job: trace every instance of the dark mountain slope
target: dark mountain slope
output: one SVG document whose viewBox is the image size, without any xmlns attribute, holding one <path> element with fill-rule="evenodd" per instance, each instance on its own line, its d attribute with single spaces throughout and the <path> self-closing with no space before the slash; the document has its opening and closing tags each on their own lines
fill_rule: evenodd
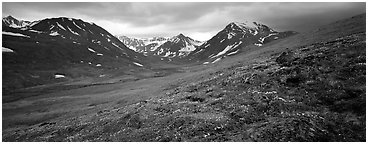
<svg viewBox="0 0 368 144">
<path fill-rule="evenodd" d="M 142 59 L 144 56 L 129 49 L 116 38 L 112 35 L 102 28 L 92 23 L 88 23 L 81 20 L 66 18 L 53 18 L 39 21 L 32 24 L 24 28 L 18 29 L 7 27 L 3 30 L 3 48 L 12 50 L 14 52 L 3 52 L 3 90 L 12 89 L 25 87 L 53 82 L 57 82 L 84 76 L 90 76 L 97 77 L 107 71 L 115 69 L 119 69 L 140 68 L 146 64 Z M 55 78 L 56 73 L 64 74 L 65 78 Z M 77 72 L 71 69 L 78 67 L 85 70 Z"/>
<path fill-rule="evenodd" d="M 289 31 L 285 32 L 278 32 L 272 29 L 265 25 L 254 22 L 252 23 L 242 23 L 234 22 L 229 24 L 222 30 L 213 37 L 190 54 L 187 58 L 191 61 L 211 61 L 212 63 L 216 62 L 222 58 L 231 55 L 238 53 L 241 48 L 248 46 L 252 46 L 254 45 L 260 47 L 269 42 L 287 37 L 296 34 L 296 32 Z"/>
</svg>

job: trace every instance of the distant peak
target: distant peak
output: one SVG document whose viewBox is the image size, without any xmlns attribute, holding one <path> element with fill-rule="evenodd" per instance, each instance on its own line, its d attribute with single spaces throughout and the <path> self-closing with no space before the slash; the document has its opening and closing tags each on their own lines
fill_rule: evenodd
<svg viewBox="0 0 368 144">
<path fill-rule="evenodd" d="M 181 33 L 175 37 L 181 38 L 185 38 L 186 36 L 184 34 Z"/>
<path fill-rule="evenodd" d="M 258 23 L 254 22 L 244 21 L 246 22 L 232 22 L 228 25 L 230 28 L 234 28 L 235 27 L 243 29 L 245 28 L 249 28 L 254 29 L 258 27 L 259 25 Z"/>
<path fill-rule="evenodd" d="M 15 18 L 13 16 L 9 15 L 4 18 Z"/>
</svg>

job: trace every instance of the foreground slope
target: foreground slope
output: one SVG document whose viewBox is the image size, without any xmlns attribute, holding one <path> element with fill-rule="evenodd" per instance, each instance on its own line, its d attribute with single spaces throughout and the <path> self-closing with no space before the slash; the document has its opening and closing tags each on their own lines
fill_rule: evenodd
<svg viewBox="0 0 368 144">
<path fill-rule="evenodd" d="M 164 77 L 106 86 L 98 86 L 76 90 L 43 95 L 35 99 L 25 99 L 21 101 L 3 105 L 3 141 L 366 141 L 365 80 L 365 52 L 366 48 L 365 15 L 361 15 L 332 24 L 317 32 L 298 35 L 281 40 L 247 53 L 241 53 L 212 65 L 198 66 L 189 68 L 187 72 Z M 336 28 L 340 29 L 337 34 Z"/>
</svg>

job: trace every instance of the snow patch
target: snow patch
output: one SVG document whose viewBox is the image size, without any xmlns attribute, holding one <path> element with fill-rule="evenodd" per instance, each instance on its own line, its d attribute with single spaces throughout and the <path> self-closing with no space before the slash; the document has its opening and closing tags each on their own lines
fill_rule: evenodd
<svg viewBox="0 0 368 144">
<path fill-rule="evenodd" d="M 66 31 L 66 29 L 61 25 L 57 22 L 55 23 L 61 28 Z"/>
<path fill-rule="evenodd" d="M 235 43 L 232 45 L 227 46 L 224 50 L 220 52 L 216 55 L 210 58 L 212 58 L 217 57 L 224 54 L 228 51 L 233 49 L 234 48 L 235 48 L 241 44 L 242 42 L 241 40 L 239 43 Z"/>
<path fill-rule="evenodd" d="M 136 51 L 138 50 L 134 47 L 130 45 L 129 44 L 128 48 L 134 51 Z"/>
<path fill-rule="evenodd" d="M 103 65 L 100 64 L 96 64 L 97 67 L 101 67 Z"/>
<path fill-rule="evenodd" d="M 206 48 L 211 45 L 209 44 L 208 44 L 204 47 Z"/>
<path fill-rule="evenodd" d="M 181 40 L 180 39 L 176 37 L 175 39 L 169 41 L 172 41 L 173 43 L 177 43 Z"/>
<path fill-rule="evenodd" d="M 257 23 L 247 21 L 243 23 L 235 22 L 233 22 L 234 24 L 240 28 L 245 29 L 256 29 L 259 27 L 255 24 Z"/>
<path fill-rule="evenodd" d="M 53 25 L 51 25 L 50 30 L 51 30 L 56 26 Z"/>
<path fill-rule="evenodd" d="M 29 27 L 32 27 L 40 22 L 41 21 L 35 21 L 30 24 L 29 23 Z"/>
<path fill-rule="evenodd" d="M 80 43 L 73 41 L 73 43 L 77 44 L 81 44 Z"/>
<path fill-rule="evenodd" d="M 68 30 L 72 33 L 79 36 L 79 34 L 71 29 L 67 26 Z"/>
<path fill-rule="evenodd" d="M 103 56 L 103 54 L 99 53 L 97 53 L 97 56 Z"/>
<path fill-rule="evenodd" d="M 88 48 L 88 50 L 94 53 L 97 52 L 91 48 Z"/>
<path fill-rule="evenodd" d="M 2 47 L 2 52 L 13 52 L 14 54 L 14 51 L 9 48 Z"/>
<path fill-rule="evenodd" d="M 228 56 L 233 55 L 237 53 L 238 53 L 239 49 L 233 52 L 231 52 L 227 54 Z"/>
<path fill-rule="evenodd" d="M 57 31 L 53 31 L 48 35 L 55 36 L 60 35 Z"/>
<path fill-rule="evenodd" d="M 262 38 L 260 38 L 259 42 L 263 43 L 265 39 L 273 35 L 277 35 L 279 33 L 270 33 L 269 35 Z"/>
<path fill-rule="evenodd" d="M 221 57 L 219 58 L 218 58 L 211 63 L 215 63 L 219 61 L 220 59 L 221 61 Z"/>
<path fill-rule="evenodd" d="M 260 47 L 263 45 L 261 44 L 256 43 L 253 45 Z"/>
<path fill-rule="evenodd" d="M 194 45 L 190 44 L 189 43 L 185 41 L 186 45 L 187 46 L 182 48 L 178 51 L 181 52 L 191 52 L 195 50 L 196 49 Z"/>
<path fill-rule="evenodd" d="M 258 33 L 257 29 L 256 31 L 255 29 L 253 34 L 252 32 L 253 35 L 257 35 Z"/>
<path fill-rule="evenodd" d="M 211 54 L 209 57 L 210 59 L 214 57 L 215 54 Z"/>
<path fill-rule="evenodd" d="M 198 51 L 193 54 L 197 54 L 203 51 L 205 49 L 202 49 Z"/>
<path fill-rule="evenodd" d="M 65 78 L 65 75 L 60 74 L 56 74 L 55 73 L 54 78 L 58 79 L 61 78 Z"/>
<path fill-rule="evenodd" d="M 43 33 L 41 31 L 31 30 L 29 30 L 29 31 L 37 33 Z"/>
<path fill-rule="evenodd" d="M 157 53 L 157 55 L 159 55 L 165 51 L 162 49 L 160 49 Z"/>
<path fill-rule="evenodd" d="M 205 62 L 203 63 L 204 65 L 209 64 L 209 62 Z"/>
<path fill-rule="evenodd" d="M 14 36 L 17 36 L 30 38 L 30 36 L 24 35 L 19 33 L 7 32 L 3 31 L 2 34 Z"/>
<path fill-rule="evenodd" d="M 167 51 L 163 57 L 167 57 L 171 55 L 174 55 L 170 57 L 175 57 L 176 56 L 176 52 Z M 161 50 L 162 50 L 162 49 L 161 48 Z"/>
<path fill-rule="evenodd" d="M 112 43 L 114 46 L 122 50 L 123 50 L 123 49 L 119 47 L 119 46 L 114 43 Z"/>
<path fill-rule="evenodd" d="M 138 66 L 143 67 L 143 65 L 139 63 L 134 62 L 132 63 Z"/>
<path fill-rule="evenodd" d="M 237 33 L 232 32 L 228 33 L 227 38 L 227 39 L 231 39 L 232 37 L 236 35 L 236 34 Z"/>
</svg>

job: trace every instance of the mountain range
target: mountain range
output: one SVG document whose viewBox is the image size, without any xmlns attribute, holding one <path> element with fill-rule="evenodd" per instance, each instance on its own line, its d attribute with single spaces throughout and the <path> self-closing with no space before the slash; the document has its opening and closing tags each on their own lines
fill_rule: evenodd
<svg viewBox="0 0 368 144">
<path fill-rule="evenodd" d="M 185 57 L 203 43 L 203 42 L 196 40 L 182 34 L 180 34 L 169 38 L 162 37 L 144 38 L 130 38 L 126 36 L 117 36 L 121 41 L 131 49 L 136 51 L 137 52 L 142 53 L 147 56 L 147 55 L 163 57 L 164 58 L 174 58 L 176 57 L 181 58 Z"/>
<path fill-rule="evenodd" d="M 96 24 L 78 19 L 62 17 L 58 18 L 50 18 L 32 22 L 20 20 L 18 20 L 11 16 L 3 17 L 3 49 L 5 76 L 6 89 L 12 89 L 26 87 L 51 82 L 55 82 L 82 77 L 98 77 L 114 69 L 125 69 L 125 71 L 142 68 L 148 70 L 152 69 L 150 65 L 159 62 L 186 64 L 194 63 L 207 64 L 214 63 L 228 56 L 236 54 L 249 47 L 254 46 L 261 47 L 269 42 L 288 37 L 297 33 L 290 31 L 284 32 L 278 32 L 265 25 L 254 22 L 250 23 L 243 23 L 233 22 L 229 24 L 222 30 L 209 40 L 204 42 L 193 39 L 181 33 L 172 37 L 134 38 L 130 38 L 126 36 L 115 36 Z M 81 72 L 75 72 L 75 68 L 84 67 L 89 70 Z M 64 74 L 63 79 L 56 78 L 56 74 Z"/>
<path fill-rule="evenodd" d="M 5 26 L 16 28 L 19 28 L 24 27 L 32 23 L 29 21 L 27 21 L 19 20 L 9 15 L 9 16 L 3 18 L 2 21 L 2 25 Z"/>
</svg>

